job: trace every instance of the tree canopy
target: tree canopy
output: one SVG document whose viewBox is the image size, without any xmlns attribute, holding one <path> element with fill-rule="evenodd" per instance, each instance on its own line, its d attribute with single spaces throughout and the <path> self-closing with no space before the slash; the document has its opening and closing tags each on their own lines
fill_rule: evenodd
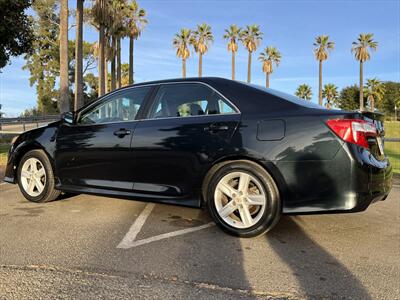
<svg viewBox="0 0 400 300">
<path fill-rule="evenodd" d="M 17 56 L 31 51 L 33 38 L 32 24 L 29 18 L 25 13 L 25 11 L 31 4 L 31 0 L 14 0 L 12 1 L 0 0 L 0 69 L 4 67 L 9 61 L 11 56 Z"/>
</svg>

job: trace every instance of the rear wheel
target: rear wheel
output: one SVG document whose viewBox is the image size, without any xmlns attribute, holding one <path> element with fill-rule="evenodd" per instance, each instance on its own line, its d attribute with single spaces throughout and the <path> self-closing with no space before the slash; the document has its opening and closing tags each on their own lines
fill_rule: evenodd
<svg viewBox="0 0 400 300">
<path fill-rule="evenodd" d="M 19 165 L 17 174 L 18 178 L 18 183 L 21 191 L 25 198 L 33 202 L 48 202 L 56 199 L 59 195 L 60 191 L 55 189 L 55 184 L 53 172 L 51 164 L 46 154 L 41 150 L 33 150 L 26 153 L 21 160 Z"/>
<path fill-rule="evenodd" d="M 216 170 L 211 176 L 208 183 L 206 195 L 207 205 L 214 220 L 223 230 L 233 235 L 243 237 L 252 237 L 266 232 L 272 228 L 279 221 L 281 207 L 279 193 L 278 189 L 272 177 L 260 166 L 252 162 L 246 161 L 237 161 L 225 164 Z"/>
</svg>

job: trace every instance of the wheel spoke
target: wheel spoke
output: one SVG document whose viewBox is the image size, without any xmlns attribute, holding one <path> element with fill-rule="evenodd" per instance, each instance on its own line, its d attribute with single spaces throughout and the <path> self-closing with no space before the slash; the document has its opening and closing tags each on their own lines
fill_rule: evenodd
<svg viewBox="0 0 400 300">
<path fill-rule="evenodd" d="M 45 175 L 45 171 L 43 167 L 37 171 L 36 176 L 40 178 L 44 176 Z"/>
<path fill-rule="evenodd" d="M 234 212 L 237 208 L 237 207 L 234 203 L 234 201 L 231 201 L 222 208 L 218 211 L 219 215 L 223 218 L 225 218 Z"/>
<path fill-rule="evenodd" d="M 253 220 L 250 213 L 249 209 L 247 205 L 241 205 L 243 206 L 239 206 L 239 210 L 240 216 L 241 219 L 243 224 L 247 227 L 252 225 L 253 224 Z"/>
<path fill-rule="evenodd" d="M 248 195 L 246 198 L 248 202 L 249 205 L 264 205 L 265 203 L 265 197 L 264 195 L 260 195 L 255 194 L 251 195 Z"/>
<path fill-rule="evenodd" d="M 249 175 L 245 173 L 241 173 L 240 176 L 238 190 L 244 194 L 245 193 L 247 193 L 248 188 L 250 181 L 250 177 Z"/>
<path fill-rule="evenodd" d="M 35 159 L 31 159 L 30 164 L 30 168 L 31 172 L 37 172 L 37 161 Z"/>
<path fill-rule="evenodd" d="M 30 178 L 31 173 L 29 171 L 25 170 L 21 170 L 21 176 L 25 178 Z"/>
<path fill-rule="evenodd" d="M 232 195 L 237 191 L 227 183 L 223 182 L 220 182 L 217 187 L 220 192 L 231 198 L 233 197 Z"/>
<path fill-rule="evenodd" d="M 44 187 L 43 183 L 41 182 L 39 178 L 35 178 L 35 185 L 39 193 L 41 193 L 43 191 Z"/>
<path fill-rule="evenodd" d="M 29 182 L 27 190 L 28 193 L 31 194 L 33 193 L 35 186 L 35 181 L 34 179 L 30 179 Z"/>
</svg>

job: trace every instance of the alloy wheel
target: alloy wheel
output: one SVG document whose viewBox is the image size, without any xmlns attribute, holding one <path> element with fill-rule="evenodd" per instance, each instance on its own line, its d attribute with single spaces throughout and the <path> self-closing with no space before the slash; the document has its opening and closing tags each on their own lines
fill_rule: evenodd
<svg viewBox="0 0 400 300">
<path fill-rule="evenodd" d="M 46 172 L 44 167 L 40 160 L 33 158 L 28 158 L 24 163 L 22 167 L 21 172 L 20 178 L 22 186 L 25 192 L 32 197 L 36 197 L 40 195 L 43 191 L 45 187 L 46 183 Z"/>
<path fill-rule="evenodd" d="M 216 187 L 214 195 L 214 201 L 217 212 L 223 221 L 231 226 L 239 229 L 248 228 L 256 224 L 262 217 L 265 211 L 267 201 L 265 192 L 260 181 L 256 177 L 244 172 L 232 172 L 221 178 Z"/>
</svg>

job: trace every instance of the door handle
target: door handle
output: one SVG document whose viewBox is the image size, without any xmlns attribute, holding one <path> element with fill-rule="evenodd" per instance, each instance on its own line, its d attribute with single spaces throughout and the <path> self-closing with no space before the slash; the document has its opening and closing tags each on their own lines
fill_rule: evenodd
<svg viewBox="0 0 400 300">
<path fill-rule="evenodd" d="M 211 124 L 203 129 L 205 130 L 203 131 L 207 131 L 213 133 L 220 131 L 226 131 L 230 128 L 226 125 L 216 124 Z"/>
<path fill-rule="evenodd" d="M 116 131 L 115 130 L 113 134 L 116 136 L 118 136 L 120 138 L 125 137 L 123 136 L 130 135 L 131 133 L 131 131 L 126 129 L 120 129 Z"/>
</svg>

